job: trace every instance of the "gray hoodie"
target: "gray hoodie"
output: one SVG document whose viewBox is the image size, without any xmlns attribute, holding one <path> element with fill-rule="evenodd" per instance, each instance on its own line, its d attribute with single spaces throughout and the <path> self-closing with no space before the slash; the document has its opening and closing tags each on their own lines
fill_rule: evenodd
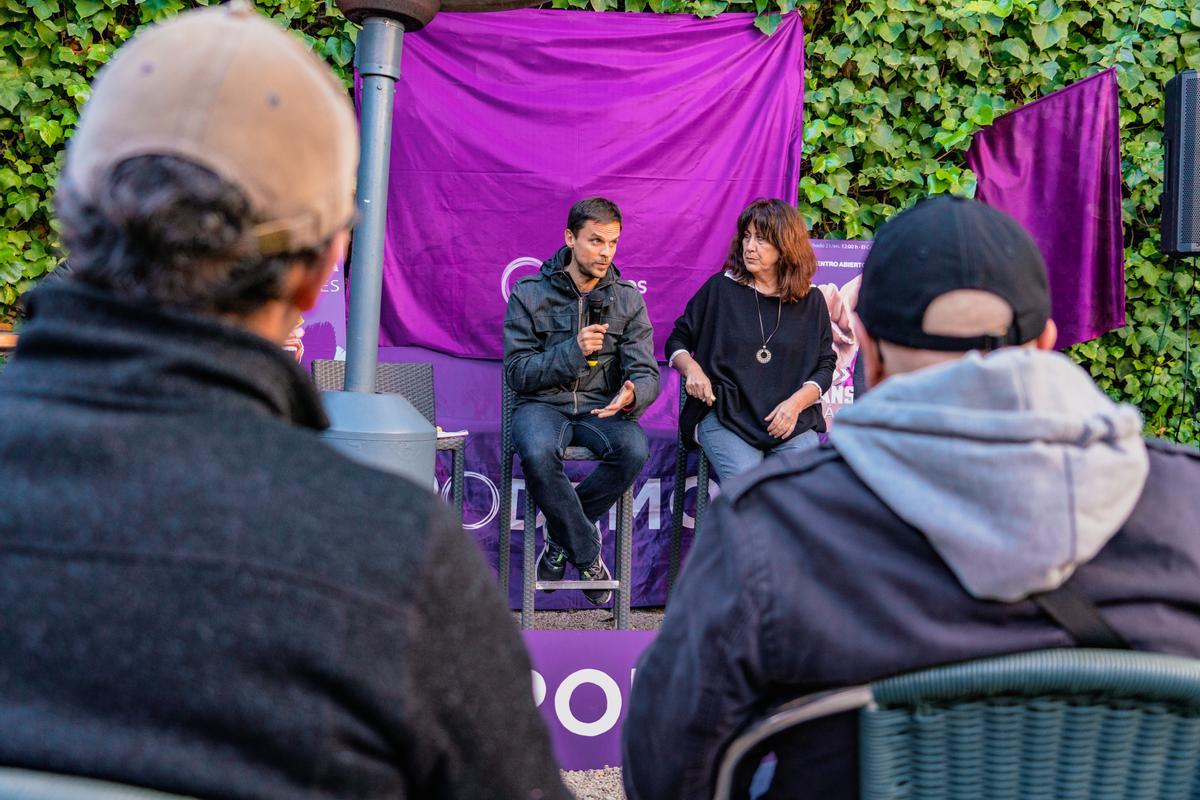
<svg viewBox="0 0 1200 800">
<path fill-rule="evenodd" d="M 923 532 L 969 593 L 979 598 L 1012 602 L 1062 585 L 1078 566 L 1092 559 L 1126 521 L 1143 490 L 1149 468 L 1140 415 L 1132 406 L 1115 404 L 1094 385 L 1087 373 L 1061 354 L 1021 348 L 1007 348 L 985 356 L 975 353 L 949 363 L 890 378 L 872 390 L 869 398 L 840 412 L 830 438 L 858 477 L 899 517 Z"/>
</svg>

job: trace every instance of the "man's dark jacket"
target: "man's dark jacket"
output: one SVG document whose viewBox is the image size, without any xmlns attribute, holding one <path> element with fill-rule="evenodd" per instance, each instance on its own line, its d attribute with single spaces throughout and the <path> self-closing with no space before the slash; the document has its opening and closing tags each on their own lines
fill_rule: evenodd
<svg viewBox="0 0 1200 800">
<path fill-rule="evenodd" d="M 652 331 L 643 297 L 633 282 L 622 281 L 614 264 L 585 299 L 566 270 L 570 257 L 570 248 L 564 247 L 543 264 L 539 273 L 517 281 L 509 298 L 504 327 L 504 378 L 516 394 L 519 402 L 543 402 L 566 414 L 582 414 L 609 404 L 627 379 L 635 386 L 635 405 L 627 414 L 634 420 L 647 409 L 659 393 L 659 369 L 654 357 Z M 593 296 L 599 297 L 604 321 L 609 325 L 602 349 L 593 357 L 597 366 L 589 366 L 575 338 L 585 324 Z"/>
<path fill-rule="evenodd" d="M 134 308 L 96 290 L 65 282 L 36 291 L 18 351 L 0 381 L 0 764 L 100 777 L 204 798 L 565 798 L 544 728 L 530 700 L 528 659 L 477 548 L 427 490 L 341 457 L 316 437 L 327 422 L 314 389 L 278 347 L 230 325 L 185 314 Z"/>
</svg>

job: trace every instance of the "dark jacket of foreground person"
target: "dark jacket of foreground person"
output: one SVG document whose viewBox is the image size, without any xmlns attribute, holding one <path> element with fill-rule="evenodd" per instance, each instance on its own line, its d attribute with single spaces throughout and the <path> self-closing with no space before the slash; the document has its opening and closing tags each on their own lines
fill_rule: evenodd
<svg viewBox="0 0 1200 800">
<path fill-rule="evenodd" d="M 543 725 L 531 701 L 528 662 L 516 630 L 475 545 L 427 489 L 352 462 L 321 443 L 315 433 L 327 424 L 315 390 L 280 348 L 238 328 L 195 316 L 136 308 L 78 284 L 58 284 L 35 292 L 17 356 L 0 375 L 0 755 L 0 764 L 100 777 L 205 798 L 566 798 Z"/>
<path fill-rule="evenodd" d="M 670 603 L 661 633 L 639 664 L 624 732 L 625 782 L 631 800 L 710 797 L 722 751 L 738 732 L 773 706 L 795 697 L 939 664 L 1036 649 L 1072 646 L 1073 640 L 1027 596 L 1072 580 L 1135 649 L 1200 658 L 1200 453 L 1192 448 L 1140 440 L 1141 420 L 1131 408 L 1115 406 L 1067 356 L 1013 348 L 889 378 L 838 416 L 829 447 L 775 458 L 725 488 L 704 525 Z M 772 743 L 779 760 L 769 797 L 845 800 L 858 797 L 856 718 L 849 714 L 810 724 Z"/>
</svg>

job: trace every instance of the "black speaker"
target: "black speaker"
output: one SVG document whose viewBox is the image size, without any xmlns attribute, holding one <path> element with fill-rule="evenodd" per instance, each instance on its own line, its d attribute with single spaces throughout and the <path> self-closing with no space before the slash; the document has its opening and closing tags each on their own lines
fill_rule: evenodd
<svg viewBox="0 0 1200 800">
<path fill-rule="evenodd" d="M 1179 73 L 1166 83 L 1166 93 L 1164 144 L 1165 155 L 1164 184 L 1162 199 L 1161 250 L 1167 255 L 1184 255 L 1200 253 L 1200 71 L 1190 70 Z"/>
</svg>

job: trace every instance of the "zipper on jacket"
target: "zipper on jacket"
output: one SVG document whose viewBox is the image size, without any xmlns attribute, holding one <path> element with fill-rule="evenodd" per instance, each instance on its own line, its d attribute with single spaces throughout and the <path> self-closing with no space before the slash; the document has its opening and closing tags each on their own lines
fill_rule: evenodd
<svg viewBox="0 0 1200 800">
<path fill-rule="evenodd" d="M 583 297 L 579 293 L 578 288 L 574 286 L 574 282 L 568 274 L 568 279 L 575 290 L 578 297 L 577 303 L 578 307 L 578 318 L 577 333 L 582 330 L 584 320 L 583 318 L 584 308 Z M 581 379 L 578 376 L 575 381 L 572 393 L 573 397 L 573 413 L 578 415 L 578 398 L 577 396 L 579 384 Z"/>
</svg>

